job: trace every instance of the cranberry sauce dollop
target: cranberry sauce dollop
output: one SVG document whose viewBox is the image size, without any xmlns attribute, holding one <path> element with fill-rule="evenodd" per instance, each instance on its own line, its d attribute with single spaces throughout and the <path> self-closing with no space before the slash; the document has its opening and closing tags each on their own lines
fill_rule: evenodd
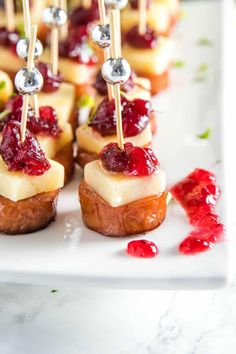
<svg viewBox="0 0 236 354">
<path fill-rule="evenodd" d="M 138 9 L 138 0 L 130 0 L 130 4 L 133 9 Z M 150 6 L 151 1 L 149 0 L 147 0 L 146 3 L 146 7 L 149 8 Z"/>
<path fill-rule="evenodd" d="M 128 44 L 133 47 L 138 48 L 146 49 L 155 47 L 157 43 L 157 35 L 154 30 L 147 26 L 147 28 L 145 34 L 140 34 L 138 28 L 138 26 L 133 26 L 125 35 L 125 39 Z"/>
<path fill-rule="evenodd" d="M 143 258 L 152 258 L 158 255 L 159 251 L 155 243 L 147 240 L 141 239 L 143 240 L 135 240 L 128 243 L 126 253 L 127 251 L 127 254 L 134 257 Z"/>
<path fill-rule="evenodd" d="M 48 136 L 57 137 L 61 131 L 58 125 L 58 121 L 56 111 L 52 107 L 48 106 L 43 106 L 39 108 L 39 117 L 36 117 L 33 109 L 31 108 L 28 109 L 28 113 L 27 128 L 34 134 L 46 135 Z M 8 101 L 6 105 L 6 109 L 10 110 L 11 112 L 5 116 L 6 117 L 0 120 L 0 132 L 4 128 L 5 124 L 11 121 L 16 121 L 20 122 L 21 119 L 23 100 L 22 96 L 16 95 L 18 96 L 11 97 Z"/>
<path fill-rule="evenodd" d="M 213 247 L 215 243 L 223 239 L 224 226 L 220 221 L 219 217 L 214 210 L 215 205 L 220 195 L 220 190 L 216 183 L 216 179 L 214 174 L 208 171 L 201 169 L 196 169 L 184 179 L 172 187 L 170 191 L 175 199 L 179 202 L 186 212 L 190 223 L 193 227 L 193 229 L 187 237 L 182 242 L 179 246 L 179 252 L 186 254 L 193 254 L 205 251 Z"/>
<path fill-rule="evenodd" d="M 85 26 L 86 26 L 92 22 L 93 22 L 99 19 L 99 10 L 97 1 L 92 1 L 92 3 L 91 7 L 87 8 L 80 6 L 74 9 L 70 15 L 69 18 L 70 23 L 72 27 Z"/>
<path fill-rule="evenodd" d="M 43 76 L 44 82 L 42 90 L 43 92 L 50 93 L 54 92 L 58 90 L 62 81 L 61 73 L 55 74 L 52 72 L 50 64 L 41 62 L 40 61 L 37 65 L 37 69 L 40 71 Z"/>
<path fill-rule="evenodd" d="M 150 104 L 148 101 L 141 99 L 135 99 L 129 102 L 126 98 L 122 97 L 121 102 L 122 109 L 122 113 L 123 131 L 124 137 L 130 137 L 135 136 L 140 133 L 145 129 L 149 122 L 150 108 Z M 93 119 L 89 124 L 94 130 L 98 132 L 103 136 L 112 135 L 116 133 L 116 121 L 115 104 L 114 100 L 109 101 L 108 98 L 105 98 L 98 107 L 97 111 Z"/>
<path fill-rule="evenodd" d="M 159 162 L 152 149 L 133 146 L 133 144 L 129 143 L 124 144 L 124 149 L 122 150 L 119 148 L 117 143 L 110 143 L 101 150 L 100 155 L 101 160 L 103 168 L 109 171 L 119 173 L 123 173 L 124 175 L 142 177 L 151 175 L 159 169 Z"/>
<path fill-rule="evenodd" d="M 5 47 L 10 48 L 10 50 L 16 54 L 16 45 L 20 38 L 19 32 L 17 30 L 13 31 L 7 31 L 9 30 L 5 27 L 0 27 L 0 45 L 1 45 Z"/>
<path fill-rule="evenodd" d="M 21 143 L 20 123 L 16 121 L 11 121 L 6 124 L 3 130 L 2 135 L 2 141 L 0 147 L 0 154 L 8 167 L 8 171 L 21 171 L 28 175 L 35 176 L 44 174 L 50 167 L 50 163 L 46 158 L 44 153 L 39 144 L 36 138 L 27 130 L 26 131 L 25 141 Z"/>
<path fill-rule="evenodd" d="M 101 96 L 105 96 L 108 94 L 107 89 L 107 84 L 102 75 L 101 70 L 99 70 L 96 77 L 96 82 L 95 80 L 94 86 L 97 91 Z M 121 91 L 126 92 L 128 92 L 134 88 L 134 80 L 136 77 L 136 75 L 134 71 L 131 71 L 131 74 L 129 78 L 121 87 Z"/>
<path fill-rule="evenodd" d="M 59 52 L 61 57 L 69 58 L 81 64 L 92 65 L 97 64 L 97 57 L 88 42 L 88 34 L 87 29 L 84 25 L 80 27 L 71 29 L 68 36 L 65 41 L 60 43 L 59 48 Z"/>
</svg>

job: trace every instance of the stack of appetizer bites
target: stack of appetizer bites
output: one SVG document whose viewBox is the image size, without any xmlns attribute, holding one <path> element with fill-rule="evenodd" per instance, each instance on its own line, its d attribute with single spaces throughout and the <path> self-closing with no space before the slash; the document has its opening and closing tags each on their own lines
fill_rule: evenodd
<svg viewBox="0 0 236 354">
<path fill-rule="evenodd" d="M 98 159 L 86 164 L 84 172 L 84 178 L 79 187 L 79 194 L 83 219 L 86 225 L 93 230 L 108 236 L 126 236 L 140 233 L 157 228 L 164 220 L 166 212 L 165 174 L 160 170 L 158 161 L 154 153 L 150 148 L 142 146 L 136 146 L 136 141 L 132 144 L 129 137 L 128 142 L 124 143 L 123 132 L 139 129 L 143 122 L 140 116 L 145 116 L 146 127 L 148 124 L 148 108 L 142 103 L 134 101 L 122 100 L 120 94 L 120 84 L 124 84 L 129 78 L 131 72 L 128 62 L 121 57 L 119 42 L 118 10 L 110 10 L 111 44 L 111 58 L 106 61 L 102 68 L 102 74 L 108 84 L 108 91 L 109 85 L 113 85 L 113 96 L 108 97 L 100 106 L 102 112 L 92 120 L 92 125 L 96 122 L 102 131 L 106 129 L 112 131 L 110 142 L 102 147 Z M 101 39 L 96 41 L 102 48 L 102 43 L 100 43 L 106 25 L 104 5 L 103 1 L 99 0 L 100 5 L 101 19 L 100 31 Z M 107 112 L 113 117 L 113 127 Z M 103 115 L 107 118 L 102 122 Z M 128 122 L 123 121 L 125 116 Z M 81 136 L 77 136 L 79 142 Z M 150 141 L 144 145 L 149 145 Z"/>
<path fill-rule="evenodd" d="M 13 120 L 11 117 L 6 121 L 4 125 L 0 147 L 0 178 L 1 182 L 0 187 L 0 231 L 7 234 L 18 234 L 27 233 L 39 230 L 47 226 L 56 217 L 56 203 L 59 190 L 64 185 L 64 169 L 62 165 L 54 161 L 47 159 L 37 139 L 27 128 L 29 116 L 29 99 L 31 95 L 35 95 L 34 104 L 37 105 L 37 93 L 43 85 L 43 79 L 40 73 L 34 66 L 34 61 L 37 26 L 32 26 L 29 37 L 24 40 L 28 42 L 29 46 L 25 46 L 27 53 L 27 66 L 18 72 L 15 79 L 15 85 L 17 90 L 23 95 L 22 104 L 20 108 L 18 103 L 14 102 L 12 108 Z M 20 115 L 20 122 L 16 118 Z"/>
</svg>

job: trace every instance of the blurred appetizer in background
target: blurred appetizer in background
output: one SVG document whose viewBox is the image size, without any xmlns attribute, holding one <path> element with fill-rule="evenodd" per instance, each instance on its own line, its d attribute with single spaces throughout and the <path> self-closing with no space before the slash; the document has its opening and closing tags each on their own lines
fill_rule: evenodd
<svg viewBox="0 0 236 354">
<path fill-rule="evenodd" d="M 139 13 L 139 25 L 132 27 L 125 35 L 123 49 L 123 55 L 130 63 L 133 69 L 137 74 L 139 76 L 148 78 L 151 82 L 151 91 L 153 95 L 157 94 L 168 87 L 169 77 L 169 70 L 172 54 L 172 44 L 169 38 L 163 36 L 159 36 L 155 31 L 155 30 L 147 25 L 147 10 L 146 6 L 147 0 L 140 0 Z"/>
<path fill-rule="evenodd" d="M 8 74 L 1 70 L 0 71 L 0 111 L 3 110 L 6 103 L 9 98 L 9 97 L 13 95 L 13 90 L 14 90 L 12 81 Z"/>
<path fill-rule="evenodd" d="M 22 106 L 20 112 L 20 122 L 14 119 L 5 122 L 2 134 L 2 139 L 0 145 L 0 177 L 1 181 L 0 188 L 0 231 L 10 235 L 34 232 L 45 227 L 55 219 L 57 198 L 60 189 L 64 184 L 64 168 L 61 164 L 47 159 L 38 141 L 30 132 L 27 128 L 29 101 L 30 96 L 35 96 L 35 103 L 37 100 L 37 94 L 43 83 L 43 79 L 39 71 L 34 68 L 34 60 L 37 26 L 32 26 L 29 43 L 27 66 L 18 72 L 15 79 L 15 84 L 16 88 L 21 94 Z M 12 113 L 16 114 L 18 98 L 17 101 L 13 101 L 13 109 Z"/>
</svg>

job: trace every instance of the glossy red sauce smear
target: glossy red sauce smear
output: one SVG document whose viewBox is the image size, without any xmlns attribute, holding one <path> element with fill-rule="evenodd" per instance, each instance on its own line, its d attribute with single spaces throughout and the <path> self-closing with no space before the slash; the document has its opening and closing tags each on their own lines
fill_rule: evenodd
<svg viewBox="0 0 236 354">
<path fill-rule="evenodd" d="M 128 243 L 127 248 L 127 252 L 130 256 L 142 258 L 152 258 L 158 255 L 159 252 L 157 247 L 156 244 L 150 241 L 146 240 L 142 239 L 144 240 L 135 240 Z"/>
<path fill-rule="evenodd" d="M 28 175 L 33 176 L 41 175 L 45 172 L 50 168 L 50 164 L 46 157 L 37 140 L 27 129 L 24 142 L 21 142 L 20 122 L 15 121 L 11 121 L 5 125 L 2 134 L 2 141 L 0 145 L 0 154 L 3 160 L 8 167 L 8 171 L 21 171 Z"/>
<path fill-rule="evenodd" d="M 85 26 L 86 26 L 92 22 L 93 22 L 99 19 L 99 12 L 98 5 L 97 1 L 92 1 L 92 3 L 90 7 L 88 8 L 81 6 L 76 7 L 72 12 L 69 17 L 70 23 L 72 27 Z"/>
<path fill-rule="evenodd" d="M 193 227 L 193 229 L 187 237 L 183 240 L 179 246 L 179 252 L 186 254 L 193 254 L 205 251 L 212 248 L 214 244 L 222 240 L 223 240 L 224 226 L 220 221 L 219 217 L 215 212 L 215 205 L 220 195 L 220 190 L 217 184 L 215 175 L 208 171 L 201 169 L 196 169 L 184 179 L 172 187 L 170 191 L 175 199 L 179 202 L 186 212 L 190 223 Z"/>
<path fill-rule="evenodd" d="M 125 143 L 123 151 L 120 149 L 117 143 L 109 143 L 101 150 L 100 155 L 102 165 L 106 170 L 118 173 L 122 173 L 125 175 L 141 177 L 148 176 L 156 172 L 159 168 L 159 162 L 152 149 L 148 148 L 144 148 L 136 146 L 130 143 Z"/>
</svg>

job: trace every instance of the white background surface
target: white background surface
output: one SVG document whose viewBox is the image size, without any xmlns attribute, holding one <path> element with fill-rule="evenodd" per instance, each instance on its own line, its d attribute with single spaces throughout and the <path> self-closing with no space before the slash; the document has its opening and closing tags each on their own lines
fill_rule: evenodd
<svg viewBox="0 0 236 354">
<path fill-rule="evenodd" d="M 41 287 L 22 285 L 0 284 L 0 354 L 98 354 L 217 354 L 236 354 L 236 266 L 232 264 L 233 274 L 232 283 L 222 290 L 212 291 L 140 291 L 81 289 L 58 288 L 59 292 L 51 293 L 54 283 L 49 287 Z M 235 193 L 231 183 L 229 189 L 230 193 L 230 211 L 235 210 L 234 201 Z M 230 168 L 231 176 L 229 183 L 234 181 L 235 175 L 235 163 L 232 158 Z M 212 6 L 213 1 L 203 0 L 204 6 Z M 236 256 L 236 247 L 232 242 L 233 256 Z M 230 236 L 235 236 L 236 228 L 235 224 Z M 190 4 L 185 6 L 187 19 Z M 234 119 L 233 110 L 230 118 Z M 179 74 L 181 78 L 181 68 Z"/>
</svg>

